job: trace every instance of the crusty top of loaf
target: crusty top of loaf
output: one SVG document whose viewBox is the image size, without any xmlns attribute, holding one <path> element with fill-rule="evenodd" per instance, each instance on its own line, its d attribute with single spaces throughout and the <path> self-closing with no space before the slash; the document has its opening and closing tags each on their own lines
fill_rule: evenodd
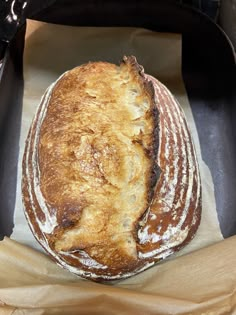
<svg viewBox="0 0 236 315">
<path fill-rule="evenodd" d="M 125 57 L 120 66 L 104 62 L 89 63 L 73 69 L 64 74 L 46 93 L 29 132 L 23 164 L 23 197 L 30 226 L 39 241 L 60 264 L 83 276 L 95 279 L 115 279 L 124 277 L 137 272 L 157 260 L 151 253 L 161 246 L 160 240 L 152 241 L 152 236 L 159 230 L 161 236 L 165 231 L 160 232 L 160 220 L 164 220 L 163 213 L 168 211 L 161 211 L 160 203 L 164 209 L 168 204 L 164 197 L 156 198 L 162 191 L 163 170 L 167 161 L 157 161 L 166 149 L 160 147 L 160 127 L 163 123 L 165 109 L 159 106 L 156 98 L 157 88 L 152 78 L 145 77 L 143 70 L 137 63 L 135 57 Z M 189 219 L 179 230 L 184 231 L 182 239 L 178 230 L 179 241 L 173 246 L 178 246 L 192 237 L 199 221 L 199 214 L 195 213 L 199 206 L 200 194 L 198 194 L 198 203 L 191 209 Z M 168 231 L 170 221 L 167 217 L 163 224 Z M 191 165 L 197 177 L 196 160 Z M 162 216 L 157 222 L 149 215 Z M 195 156 L 190 142 L 191 149 L 186 154 Z M 148 216 L 150 230 L 148 235 L 147 228 Z M 194 197 L 191 189 L 190 199 Z M 195 215 L 195 224 L 191 223 Z M 190 137 L 188 130 L 185 136 Z M 173 164 L 176 157 L 172 156 Z M 168 187 L 163 191 L 168 193 Z M 180 189 L 176 191 L 180 196 Z M 173 201 L 169 206 L 173 208 Z M 155 211 L 151 211 L 155 204 Z"/>
</svg>

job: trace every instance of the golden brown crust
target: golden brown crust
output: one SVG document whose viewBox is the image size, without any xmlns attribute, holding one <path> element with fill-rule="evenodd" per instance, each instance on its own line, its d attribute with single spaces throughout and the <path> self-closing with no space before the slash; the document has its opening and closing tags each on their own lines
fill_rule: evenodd
<svg viewBox="0 0 236 315">
<path fill-rule="evenodd" d="M 46 92 L 30 129 L 24 152 L 22 190 L 26 216 L 33 232 L 39 242 L 59 264 L 81 276 L 95 280 L 111 280 L 124 278 L 141 271 L 180 248 L 192 238 L 200 221 L 201 203 L 200 181 L 197 163 L 191 138 L 183 113 L 167 89 L 159 82 L 144 73 L 143 68 L 138 65 L 134 57 L 125 57 L 120 66 L 104 62 L 89 63 L 73 69 L 65 74 Z"/>
</svg>

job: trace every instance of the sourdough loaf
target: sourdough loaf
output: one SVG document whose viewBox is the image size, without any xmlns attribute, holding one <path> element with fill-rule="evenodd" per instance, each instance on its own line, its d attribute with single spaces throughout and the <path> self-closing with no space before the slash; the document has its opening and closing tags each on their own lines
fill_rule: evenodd
<svg viewBox="0 0 236 315">
<path fill-rule="evenodd" d="M 201 210 L 201 190 L 199 172 L 194 147 L 186 120 L 182 110 L 169 90 L 156 79 L 146 74 L 134 57 L 125 57 L 119 66 L 105 62 L 92 62 L 75 68 L 67 72 L 48 88 L 43 97 L 29 131 L 26 143 L 23 162 L 22 192 L 26 218 L 33 233 L 37 240 L 54 259 L 60 265 L 80 276 L 97 281 L 114 280 L 126 278 L 148 268 L 186 245 L 193 237 L 200 222 Z"/>
</svg>

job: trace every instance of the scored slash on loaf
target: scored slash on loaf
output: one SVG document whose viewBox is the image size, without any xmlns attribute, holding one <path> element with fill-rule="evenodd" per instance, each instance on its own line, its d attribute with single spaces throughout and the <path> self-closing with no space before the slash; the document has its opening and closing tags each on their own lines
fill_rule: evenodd
<svg viewBox="0 0 236 315">
<path fill-rule="evenodd" d="M 146 269 L 185 246 L 194 236 L 199 225 L 201 214 L 201 186 L 198 166 L 195 151 L 189 130 L 183 111 L 169 90 L 156 79 L 146 74 L 135 57 L 125 57 L 119 66 L 106 62 L 90 62 L 66 72 L 48 88 L 41 101 L 30 128 L 26 143 L 23 162 L 22 191 L 25 214 L 32 232 L 38 241 L 58 264 L 78 275 L 95 281 L 118 280 L 134 275 Z"/>
</svg>

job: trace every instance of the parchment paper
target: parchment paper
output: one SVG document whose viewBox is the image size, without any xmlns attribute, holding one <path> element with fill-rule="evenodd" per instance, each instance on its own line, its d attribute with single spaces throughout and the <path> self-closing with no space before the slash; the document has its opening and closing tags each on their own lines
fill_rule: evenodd
<svg viewBox="0 0 236 315">
<path fill-rule="evenodd" d="M 208 272 L 212 275 L 212 267 L 218 268 L 221 276 L 218 281 L 222 281 L 223 265 L 220 259 L 212 260 L 212 253 L 219 256 L 219 252 L 215 248 L 222 250 L 224 241 L 206 249 L 205 247 L 223 240 L 220 230 L 216 212 L 213 183 L 209 170 L 201 158 L 200 146 L 194 122 L 181 75 L 181 36 L 174 34 L 162 34 L 143 29 L 129 28 L 113 28 L 71 27 L 47 24 L 31 21 L 27 26 L 26 44 L 24 58 L 24 79 L 25 83 L 18 171 L 18 182 L 14 221 L 15 225 L 11 238 L 17 241 L 6 239 L 0 243 L 0 277 L 2 281 L 0 285 L 0 301 L 13 306 L 8 312 L 0 314 L 11 314 L 15 306 L 20 307 L 23 313 L 18 314 L 203 314 L 194 311 L 217 305 L 218 301 L 211 288 L 208 296 L 201 295 L 208 290 L 198 291 L 201 281 L 206 284 Z M 179 258 L 173 257 L 138 275 L 131 278 L 112 285 L 95 284 L 89 281 L 82 280 L 59 267 L 46 256 L 38 251 L 43 251 L 34 239 L 23 214 L 21 198 L 21 163 L 25 140 L 34 113 L 46 88 L 65 71 L 88 61 L 103 60 L 119 63 L 123 55 L 135 55 L 139 63 L 143 65 L 146 72 L 157 78 L 167 86 L 179 101 L 185 112 L 194 139 L 202 180 L 203 206 L 202 221 L 196 236 L 190 244 L 176 256 L 192 252 L 200 248 L 205 248 Z M 227 255 L 231 255 L 236 262 L 236 256 L 228 250 Z M 38 250 L 37 251 L 19 244 L 20 242 Z M 4 266 L 9 269 L 11 274 L 6 273 Z M 221 290 L 214 288 L 214 292 Z M 236 280 L 236 271 L 233 276 Z M 25 309 L 30 308 L 30 312 Z M 209 280 L 214 283 L 213 279 Z"/>
<path fill-rule="evenodd" d="M 197 249 L 218 241 L 222 239 L 216 212 L 213 183 L 210 172 L 201 158 L 199 140 L 181 75 L 181 36 L 177 34 L 162 34 L 139 28 L 104 28 L 82 27 L 72 27 L 42 23 L 31 21 L 27 30 L 27 37 L 24 55 L 24 80 L 25 84 L 24 92 L 22 122 L 18 171 L 18 182 L 14 221 L 15 227 L 11 238 L 38 249 L 42 250 L 41 246 L 36 242 L 29 228 L 22 211 L 21 190 L 21 166 L 26 137 L 34 114 L 42 96 L 48 86 L 58 78 L 65 71 L 83 63 L 90 61 L 103 60 L 118 63 L 122 60 L 123 55 L 135 55 L 139 63 L 144 66 L 146 73 L 153 75 L 166 85 L 176 97 L 184 110 L 193 136 L 198 158 L 202 180 L 203 208 L 201 225 L 194 240 L 182 251 L 178 255 Z"/>
<path fill-rule="evenodd" d="M 122 283 L 115 286 L 93 283 L 89 281 L 79 281 L 69 273 L 59 267 L 47 257 L 41 253 L 8 239 L 0 242 L 0 314 L 29 315 L 53 314 L 70 315 L 163 315 L 167 314 L 176 315 L 236 315 L 236 309 L 236 237 L 232 237 L 214 245 L 177 258 L 159 265 L 153 277 L 151 269 L 145 272 L 150 276 L 145 280 L 141 279 L 134 285 L 126 286 Z"/>
</svg>

